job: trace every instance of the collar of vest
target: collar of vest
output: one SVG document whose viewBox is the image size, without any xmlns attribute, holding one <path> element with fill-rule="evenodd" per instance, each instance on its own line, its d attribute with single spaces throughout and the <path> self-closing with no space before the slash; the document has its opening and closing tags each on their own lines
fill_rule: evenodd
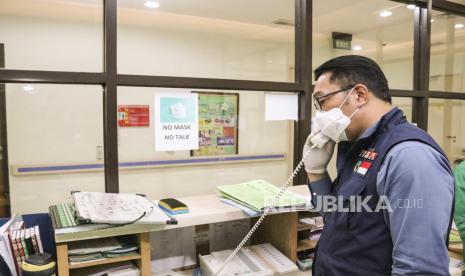
<svg viewBox="0 0 465 276">
<path fill-rule="evenodd" d="M 340 142 L 338 146 L 340 151 L 345 152 L 349 151 L 349 150 L 354 148 L 355 145 L 365 146 L 366 145 L 373 141 L 375 137 L 384 132 L 389 128 L 405 122 L 407 121 L 402 111 L 399 108 L 395 107 L 388 112 L 382 116 L 371 133 L 358 139 L 354 142 L 347 141 L 343 142 Z"/>
</svg>

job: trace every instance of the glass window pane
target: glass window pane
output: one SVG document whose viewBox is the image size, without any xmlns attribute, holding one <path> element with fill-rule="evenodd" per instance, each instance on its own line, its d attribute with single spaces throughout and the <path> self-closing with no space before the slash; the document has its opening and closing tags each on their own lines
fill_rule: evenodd
<svg viewBox="0 0 465 276">
<path fill-rule="evenodd" d="M 465 92 L 465 55 L 463 48 L 465 41 L 465 17 L 459 16 L 437 11 L 433 11 L 431 33 L 431 49 L 430 82 L 430 90 L 436 91 L 459 92 Z"/>
<path fill-rule="evenodd" d="M 17 212 L 23 213 L 42 212 L 47 212 L 49 205 L 60 203 L 71 200 L 70 192 L 75 190 L 90 191 L 104 191 L 103 155 L 103 117 L 102 86 L 96 86 L 28 84 L 6 84 L 6 95 L 8 147 L 10 171 L 10 192 L 12 213 Z"/>
<path fill-rule="evenodd" d="M 314 0 L 313 5 L 313 69 L 329 59 L 343 55 L 356 54 L 366 56 L 376 61 L 385 72 L 391 88 L 400 89 L 413 89 L 413 45 L 414 11 L 406 8 L 406 5 L 391 1 L 379 0 L 370 1 L 369 5 L 364 0 L 347 0 L 342 2 L 338 0 Z M 351 45 L 343 43 L 335 46 L 351 46 L 346 49 L 335 49 L 333 43 L 333 32 L 352 34 Z M 363 14 L 363 21 L 353 16 L 357 14 Z M 388 16 L 379 16 L 383 12 Z"/>
<path fill-rule="evenodd" d="M 0 42 L 5 48 L 5 68 L 11 69 L 37 70 L 98 72 L 102 71 L 103 49 L 103 9 L 102 0 L 88 0 L 82 1 L 60 0 L 53 1 L 49 0 L 0 0 Z"/>
<path fill-rule="evenodd" d="M 461 100 L 435 99 L 430 99 L 429 102 L 428 131 L 443 149 L 447 155 L 450 161 L 465 157 L 465 128 L 463 127 L 465 124 L 465 101 Z"/>
<path fill-rule="evenodd" d="M 137 74 L 235 79 L 288 82 L 294 80 L 294 0 L 257 0 L 253 1 L 239 0 L 235 1 L 219 0 L 182 1 L 178 0 L 159 1 L 159 7 L 155 9 L 146 8 L 142 1 L 118 0 L 118 68 L 120 73 Z"/>
<path fill-rule="evenodd" d="M 396 97 L 392 97 L 392 105 L 397 107 L 403 111 L 405 116 L 406 116 L 408 121 L 411 122 L 412 122 L 412 98 Z"/>
<path fill-rule="evenodd" d="M 452 2 L 460 4 L 465 5 L 465 0 L 447 0 L 448 2 Z"/>
<path fill-rule="evenodd" d="M 118 92 L 119 109 L 124 110 L 123 105 L 142 106 L 149 106 L 150 121 L 149 126 L 119 127 L 120 192 L 145 193 L 149 198 L 156 199 L 166 197 L 175 197 L 217 193 L 216 186 L 224 184 L 234 184 L 257 179 L 263 179 L 280 187 L 286 180 L 293 167 L 293 121 L 265 121 L 265 93 L 256 91 L 215 91 L 191 89 L 147 88 L 119 87 Z M 220 93 L 227 95 L 238 95 L 239 104 L 223 108 L 220 100 L 203 101 L 199 99 L 199 106 L 207 109 L 199 110 L 199 119 L 205 122 L 200 124 L 199 133 L 205 143 L 221 150 L 222 146 L 220 141 L 226 140 L 238 146 L 238 153 L 200 156 L 194 156 L 189 150 L 171 151 L 155 151 L 155 143 L 154 100 L 155 96 L 167 92 L 173 95 L 191 95 L 193 91 L 200 92 L 207 92 L 214 96 Z M 207 158 L 215 158 L 219 156 L 230 158 L 241 157 L 245 160 L 225 162 L 215 160 L 205 164 L 198 161 Z M 201 114 L 212 114 L 211 123 L 206 122 L 206 117 Z M 235 124 L 234 116 L 236 107 L 238 119 Z M 232 134 L 237 129 L 237 136 Z M 231 136 L 230 140 L 222 139 Z M 162 164 L 170 161 L 172 164 Z M 120 119 L 125 117 L 120 114 Z M 221 114 L 216 113 L 220 109 Z"/>
</svg>

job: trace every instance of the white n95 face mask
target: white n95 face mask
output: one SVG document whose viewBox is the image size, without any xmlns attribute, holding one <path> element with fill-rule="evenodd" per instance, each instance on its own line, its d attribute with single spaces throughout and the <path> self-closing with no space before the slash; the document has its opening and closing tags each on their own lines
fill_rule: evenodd
<svg viewBox="0 0 465 276">
<path fill-rule="evenodd" d="M 317 111 L 315 116 L 312 121 L 315 129 L 320 130 L 321 133 L 337 143 L 343 141 L 348 141 L 348 138 L 345 132 L 346 129 L 350 123 L 352 118 L 361 108 L 357 108 L 350 116 L 345 115 L 341 109 L 342 105 L 344 104 L 350 95 L 353 91 L 353 88 L 339 106 L 328 111 Z M 319 144 L 322 142 L 315 140 L 315 143 Z M 311 143 L 314 143 L 313 138 Z M 315 139 L 322 139 L 320 137 Z"/>
</svg>

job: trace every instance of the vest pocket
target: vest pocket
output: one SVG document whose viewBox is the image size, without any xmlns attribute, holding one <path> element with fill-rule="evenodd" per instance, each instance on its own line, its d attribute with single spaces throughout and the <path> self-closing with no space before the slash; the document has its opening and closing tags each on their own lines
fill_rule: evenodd
<svg viewBox="0 0 465 276">
<path fill-rule="evenodd" d="M 346 232 L 352 236 L 356 234 L 359 226 L 363 224 L 363 220 L 366 212 L 372 210 L 372 205 L 368 202 L 365 201 L 366 196 L 366 192 L 368 181 L 354 174 L 347 182 L 342 185 L 338 193 L 343 199 L 343 207 L 346 209 L 340 215 L 345 218 L 344 225 Z"/>
<path fill-rule="evenodd" d="M 360 203 L 356 203 L 355 210 L 351 210 L 347 215 L 346 228 L 349 233 L 355 238 L 359 235 L 363 235 L 365 231 L 369 232 L 371 227 L 376 227 L 377 217 L 380 215 L 375 212 L 376 210 L 376 206 L 375 202 L 378 200 L 374 197 L 368 197 L 365 195 L 361 195 L 355 199 Z M 362 201 L 365 204 L 361 204 Z"/>
</svg>

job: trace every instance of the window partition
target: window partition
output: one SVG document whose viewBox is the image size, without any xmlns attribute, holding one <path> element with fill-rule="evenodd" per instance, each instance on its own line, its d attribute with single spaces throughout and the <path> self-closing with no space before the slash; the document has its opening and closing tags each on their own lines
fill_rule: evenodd
<svg viewBox="0 0 465 276">
<path fill-rule="evenodd" d="M 213 192 L 217 182 L 235 182 L 261 177 L 279 186 L 300 157 L 303 145 L 310 130 L 312 79 L 312 69 L 332 57 L 349 54 L 358 54 L 370 57 L 380 64 L 390 83 L 394 104 L 402 109 L 410 120 L 426 128 L 429 108 L 430 131 L 446 149 L 451 159 L 460 155 L 462 136 L 446 129 L 438 134 L 437 118 L 444 116 L 444 121 L 460 124 L 457 102 L 465 99 L 462 87 L 461 50 L 461 20 L 465 13 L 465 6 L 448 1 L 435 1 L 431 21 L 425 4 L 419 1 L 416 7 L 407 6 L 405 1 L 365 0 L 326 1 L 288 0 L 226 1 L 200 0 L 193 3 L 176 0 L 158 2 L 158 6 L 137 1 L 95 0 L 0 0 L 0 44 L 4 45 L 4 69 L 0 69 L 0 83 L 6 83 L 7 124 L 0 123 L 8 133 L 9 183 L 0 183 L 9 188 L 13 211 L 46 211 L 46 206 L 67 196 L 71 189 L 109 191 L 144 192 L 155 198 L 165 195 L 177 196 Z M 154 98 L 161 91 L 171 94 L 214 93 L 239 94 L 238 133 L 223 130 L 216 141 L 224 145 L 236 138 L 239 147 L 227 157 L 264 156 L 276 153 L 286 155 L 281 159 L 240 163 L 179 164 L 140 166 L 144 162 L 171 160 L 196 160 L 209 158 L 213 155 L 198 155 L 188 150 L 155 152 L 153 121 L 146 127 L 127 128 L 118 125 L 121 105 L 148 105 L 151 120 L 155 109 Z M 267 122 L 262 118 L 264 91 L 282 91 L 299 94 L 298 122 Z M 98 171 L 68 171 L 69 167 L 55 174 L 15 175 L 17 166 L 42 167 L 99 164 Z M 447 101 L 452 101 L 452 114 L 434 109 L 437 101 L 446 106 Z M 456 135 L 457 146 L 447 147 L 445 140 Z M 206 132 L 198 131 L 203 143 L 208 143 Z M 296 184 L 304 184 L 307 176 L 303 172 Z M 39 198 L 38 205 L 31 206 L 26 203 Z M 351 35 L 350 45 L 344 37 L 340 33 Z M 431 34 L 431 49 L 426 46 Z M 356 19 L 360 13 L 365 20 Z"/>
<path fill-rule="evenodd" d="M 293 167 L 294 129 L 294 122 L 290 120 L 274 121 L 265 120 L 265 93 L 260 91 L 245 91 L 215 90 L 188 88 L 184 89 L 118 87 L 119 109 L 129 115 L 131 107 L 146 107 L 145 113 L 150 115 L 149 122 L 139 126 L 121 123 L 118 130 L 119 141 L 120 181 L 121 192 L 146 193 L 151 198 L 160 198 L 174 196 L 184 196 L 216 193 L 216 186 L 239 183 L 257 179 L 263 179 L 276 185 L 283 185 Z M 155 139 L 156 132 L 164 130 L 157 127 L 156 112 L 164 114 L 164 106 L 157 110 L 156 97 L 161 96 L 171 97 L 192 96 L 198 97 L 199 127 L 198 131 L 199 141 L 199 150 L 160 150 Z"/>
<path fill-rule="evenodd" d="M 431 55 L 430 82 L 430 89 L 435 91 L 456 92 L 465 93 L 465 17 L 445 12 L 434 11 L 431 21 L 432 30 L 431 35 Z"/>
<path fill-rule="evenodd" d="M 4 43 L 5 53 L 5 68 L 10 69 L 33 70 L 99 72 L 103 71 L 103 43 L 102 39 L 103 35 L 103 0 L 68 1 L 64 0 L 57 1 L 47 0 L 0 0 L 0 43 Z"/>
<path fill-rule="evenodd" d="M 465 124 L 465 100 L 434 99 L 430 99 L 429 129 L 431 134 L 443 149 L 451 161 L 458 159 L 465 159 L 465 130 L 463 127 Z"/>
<path fill-rule="evenodd" d="M 414 11 L 407 8 L 405 4 L 392 1 L 380 0 L 355 0 L 345 1 L 343 6 L 339 0 L 315 0 L 313 5 L 313 69 L 327 60 L 338 56 L 354 54 L 368 57 L 376 61 L 384 71 L 389 81 L 391 89 L 406 89 L 411 90 L 413 86 L 413 51 L 414 47 L 413 36 Z M 358 14 L 363 14 L 363 21 L 353 17 Z"/>
<path fill-rule="evenodd" d="M 71 200 L 71 191 L 104 191 L 103 152 L 102 88 L 98 86 L 66 85 L 34 84 L 6 84 L 6 91 L 8 148 L 10 169 L 10 199 L 12 212 L 28 213 L 48 210 L 48 206 L 62 202 Z"/>
<path fill-rule="evenodd" d="M 208 1 L 204 0 L 187 2 L 179 0 L 161 1 L 158 7 L 147 7 L 143 1 L 118 0 L 118 67 L 120 73 L 133 74 L 233 79 L 290 82 L 294 82 L 294 48 L 295 42 L 294 33 L 295 15 L 294 0 L 266 0 L 248 1 L 244 0 L 230 1 L 226 0 Z"/>
</svg>

